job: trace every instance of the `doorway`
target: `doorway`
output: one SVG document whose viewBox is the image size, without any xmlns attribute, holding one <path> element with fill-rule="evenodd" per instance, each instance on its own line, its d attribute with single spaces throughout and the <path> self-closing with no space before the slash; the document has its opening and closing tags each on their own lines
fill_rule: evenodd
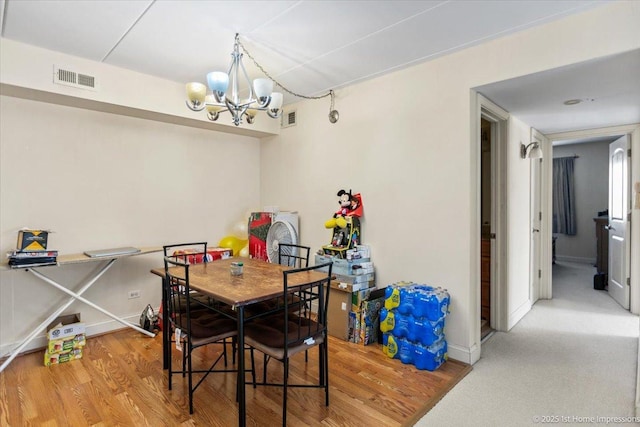
<svg viewBox="0 0 640 427">
<path fill-rule="evenodd" d="M 492 184 L 492 140 L 495 133 L 493 130 L 495 124 L 481 116 L 480 137 L 481 169 L 481 251 L 480 255 L 481 277 L 481 301 L 480 316 L 481 340 L 486 338 L 493 330 L 491 326 L 491 240 Z"/>
<path fill-rule="evenodd" d="M 609 149 L 610 143 L 624 135 L 628 140 L 631 128 L 623 127 L 617 127 L 583 131 L 569 132 L 549 135 L 552 145 L 553 158 L 575 158 L 574 175 L 575 173 L 576 217 L 577 233 L 571 237 L 561 234 L 554 234 L 557 245 L 556 250 L 556 262 L 561 264 L 564 262 L 588 265 L 593 271 L 593 287 L 595 292 L 608 292 L 607 284 L 611 279 L 609 275 L 609 264 L 625 266 L 624 282 L 628 276 L 629 256 L 627 251 L 619 251 L 618 255 L 609 249 L 609 231 L 611 184 L 610 180 Z M 626 304 L 620 303 L 624 308 L 629 309 L 629 282 L 623 283 L 627 297 Z M 623 208 L 624 212 L 620 215 L 630 222 L 630 214 L 627 218 L 627 208 Z M 553 185 L 550 181 L 550 190 L 553 195 Z M 624 150 L 624 156 L 626 161 L 628 153 Z M 628 190 L 624 189 L 624 194 L 628 195 Z M 551 288 L 556 285 L 552 281 Z"/>
</svg>

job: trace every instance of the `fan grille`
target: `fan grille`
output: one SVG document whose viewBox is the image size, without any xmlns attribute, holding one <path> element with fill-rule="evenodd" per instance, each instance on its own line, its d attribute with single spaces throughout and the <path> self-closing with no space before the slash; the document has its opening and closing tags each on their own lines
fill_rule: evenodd
<svg viewBox="0 0 640 427">
<path fill-rule="evenodd" d="M 270 262 L 277 262 L 278 260 L 279 243 L 297 244 L 297 236 L 294 228 L 288 222 L 282 221 L 275 221 L 269 229 L 266 240 L 267 252 L 268 258 Z M 287 248 L 283 250 L 288 250 L 291 248 Z"/>
</svg>

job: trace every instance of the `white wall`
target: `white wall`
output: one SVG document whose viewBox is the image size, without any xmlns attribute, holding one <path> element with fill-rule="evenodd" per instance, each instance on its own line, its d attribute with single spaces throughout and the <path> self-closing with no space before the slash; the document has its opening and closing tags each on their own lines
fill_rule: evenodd
<svg viewBox="0 0 640 427">
<path fill-rule="evenodd" d="M 302 241 L 316 248 L 328 242 L 330 235 L 322 223 L 335 212 L 337 190 L 347 188 L 364 194 L 363 241 L 371 246 L 379 283 L 412 280 L 448 287 L 452 295 L 452 310 L 447 326 L 450 356 L 471 363 L 479 358 L 479 186 L 477 119 L 473 87 L 640 47 L 640 3 L 619 1 L 584 13 L 509 36 L 338 91 L 336 105 L 341 117 L 335 126 L 327 121 L 328 101 L 297 103 L 299 125 L 281 131 L 281 135 L 263 138 L 259 147 L 252 139 L 230 139 L 221 134 L 99 113 L 92 121 L 97 125 L 105 121 L 106 143 L 122 131 L 120 149 L 140 160 L 141 153 L 160 148 L 167 157 L 146 166 L 163 185 L 168 181 L 158 170 L 173 178 L 202 174 L 187 184 L 183 201 L 195 210 L 209 197 L 216 200 L 205 215 L 212 225 L 235 217 L 258 202 L 300 212 Z M 508 160 L 508 238 L 510 255 L 507 268 L 509 324 L 517 322 L 528 297 L 529 165 L 517 156 L 521 136 L 525 136 L 527 125 L 511 120 Z M 135 215 L 136 225 L 151 221 L 132 237 L 143 242 L 206 234 L 199 223 L 180 224 L 173 232 L 165 232 L 166 219 L 156 217 L 157 208 L 140 212 L 117 208 L 134 197 L 120 196 L 103 222 L 116 230 Z M 48 64 L 49 60 L 24 61 L 20 46 L 8 53 L 3 43 L 1 84 L 53 91 L 26 69 L 36 63 Z M 31 144 L 35 132 L 38 146 L 46 150 L 42 123 L 31 113 L 45 103 L 13 104 L 16 121 L 9 140 L 2 133 L 2 144 Z M 19 210 L 2 202 L 2 236 L 23 225 L 38 226 L 47 216 L 38 213 L 25 224 Z M 144 97 L 137 100 L 114 83 L 110 88 L 121 95 L 97 100 L 130 108 L 152 108 Z M 211 138 L 211 157 L 205 148 L 192 165 L 185 151 L 178 152 L 170 143 L 188 146 L 194 137 L 200 142 Z M 160 84 L 150 77 L 154 98 L 182 103 L 177 86 Z M 22 206 L 31 193 L 14 189 L 6 180 L 5 164 L 19 161 L 14 157 L 7 160 L 2 152 L 2 198 L 7 187 Z M 73 143 L 59 136 L 51 161 L 61 165 L 73 151 Z M 12 292 L 21 292 L 29 284 L 15 272 L 0 273 L 0 280 L 10 280 Z M 17 298 L 10 303 L 13 326 L 33 321 L 31 315 L 22 315 Z M 85 204 L 68 195 L 59 199 L 72 203 L 55 205 L 62 212 L 71 213 Z M 194 187 L 207 178 L 229 184 L 205 193 Z M 244 207 L 222 216 L 239 192 L 247 199 Z M 110 147 L 98 161 L 100 171 L 117 156 Z M 143 138 L 128 121 L 154 129 L 152 138 Z M 63 125 L 71 134 L 81 123 L 68 114 Z M 47 225 L 66 236 L 71 225 L 63 221 Z M 60 250 L 77 250 L 84 236 L 77 236 Z M 122 168 L 137 177 L 132 164 L 125 161 Z M 214 159 L 225 165 L 221 171 L 207 163 Z M 51 56 L 24 48 L 26 56 Z M 171 171 L 166 163 L 176 158 L 182 161 Z M 83 187 L 74 193 L 83 198 L 92 193 Z M 174 114 L 168 106 L 160 112 L 172 120 Z M 145 79 L 137 74 L 134 81 L 146 88 Z M 72 182 L 58 169 L 58 181 Z M 11 79 L 5 79 L 4 68 L 11 66 Z M 131 284 L 131 277 L 124 277 L 122 290 Z M 27 329 L 11 332 L 8 342 Z M 210 234 L 216 240 L 223 225 Z M 31 138 L 18 139 L 23 131 Z M 149 262 L 139 270 L 147 269 L 155 263 Z"/>
<path fill-rule="evenodd" d="M 331 235 L 322 226 L 336 206 L 335 192 L 344 187 L 362 193 L 364 202 L 363 242 L 371 246 L 379 283 L 386 284 L 401 280 L 412 280 L 447 287 L 452 295 L 452 312 L 447 321 L 447 335 L 451 357 L 473 362 L 479 357 L 479 296 L 479 227 L 477 138 L 471 125 L 478 113 L 472 109 L 469 94 L 473 87 L 631 49 L 640 45 L 640 6 L 631 1 L 611 5 L 497 40 L 338 91 L 336 105 L 341 115 L 338 124 L 330 125 L 326 117 L 328 105 L 322 102 L 297 103 L 298 126 L 281 130 L 280 136 L 263 138 L 261 161 L 261 195 L 264 203 L 296 209 L 301 212 L 303 241 L 315 248 L 327 243 Z M 508 300 L 509 326 L 515 324 L 529 308 L 529 162 L 519 159 L 519 144 L 529 138 L 528 125 L 511 120 L 509 125 L 517 127 L 509 132 L 508 171 L 509 225 Z"/>
<path fill-rule="evenodd" d="M 599 211 L 607 210 L 608 200 L 608 148 L 609 142 L 599 142 L 554 146 L 553 151 L 554 157 L 579 156 L 574 162 L 574 179 L 577 234 L 573 236 L 569 236 L 557 233 L 556 252 L 558 259 L 593 264 L 596 260 L 597 251 L 594 219 Z"/>
<path fill-rule="evenodd" d="M 159 246 L 170 243 L 205 240 L 215 245 L 247 211 L 259 207 L 260 146 L 257 139 L 105 113 L 4 96 L 0 96 L 0 250 L 1 254 L 16 248 L 17 230 L 25 226 L 53 230 L 48 247 L 65 254 L 78 253 L 91 249 L 127 246 Z M 23 271 L 0 270 L 0 348 L 3 354 L 51 313 L 67 296 Z M 160 304 L 160 279 L 148 273 L 150 269 L 163 266 L 160 253 L 120 260 L 85 296 L 115 314 L 131 318 L 135 323 L 147 302 L 156 307 Z M 96 263 L 45 269 L 47 274 L 73 289 L 96 267 Z M 82 303 L 75 303 L 67 312 L 79 311 L 93 333 L 122 326 Z M 141 290 L 141 299 L 127 300 L 127 290 Z"/>
</svg>

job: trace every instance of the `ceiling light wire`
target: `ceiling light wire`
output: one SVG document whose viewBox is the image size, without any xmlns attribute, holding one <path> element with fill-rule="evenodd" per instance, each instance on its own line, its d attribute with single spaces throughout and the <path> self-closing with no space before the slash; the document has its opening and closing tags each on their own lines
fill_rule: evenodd
<svg viewBox="0 0 640 427">
<path fill-rule="evenodd" d="M 331 123 L 335 123 L 339 120 L 339 115 L 338 111 L 334 109 L 335 99 L 335 94 L 333 90 L 330 90 L 326 93 L 322 95 L 314 96 L 305 95 L 297 93 L 287 88 L 266 71 L 249 52 L 237 36 L 236 39 L 238 44 L 242 50 L 252 61 L 257 68 L 266 76 L 286 92 L 294 96 L 305 99 L 316 100 L 330 96 L 331 98 L 329 114 L 329 119 Z"/>
</svg>

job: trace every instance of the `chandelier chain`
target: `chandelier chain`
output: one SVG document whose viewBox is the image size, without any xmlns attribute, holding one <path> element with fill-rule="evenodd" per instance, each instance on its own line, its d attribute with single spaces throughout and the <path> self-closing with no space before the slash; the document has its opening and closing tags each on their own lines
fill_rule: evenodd
<svg viewBox="0 0 640 427">
<path fill-rule="evenodd" d="M 250 53 L 241 42 L 238 36 L 237 41 L 238 45 L 240 46 L 244 54 L 248 56 L 259 70 L 266 76 L 270 79 L 278 86 L 288 93 L 294 96 L 301 98 L 315 100 L 324 98 L 331 95 L 331 111 L 334 107 L 334 91 L 330 90 L 325 94 L 317 96 L 311 96 L 300 94 L 290 90 L 279 82 L 264 69 Z"/>
</svg>

